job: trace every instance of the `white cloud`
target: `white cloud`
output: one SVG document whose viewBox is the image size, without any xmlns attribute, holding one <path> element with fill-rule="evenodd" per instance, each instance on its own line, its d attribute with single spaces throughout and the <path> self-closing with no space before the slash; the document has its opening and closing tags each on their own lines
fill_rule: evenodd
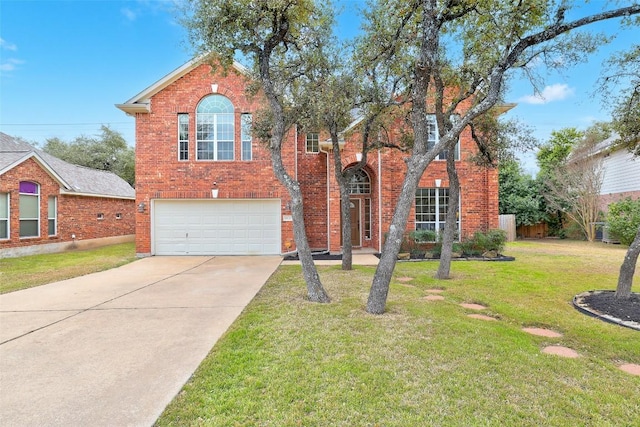
<svg viewBox="0 0 640 427">
<path fill-rule="evenodd" d="M 16 69 L 18 65 L 20 65 L 24 63 L 24 61 L 17 59 L 13 58 L 9 58 L 4 62 L 0 63 L 0 71 L 12 71 Z"/>
<path fill-rule="evenodd" d="M 137 16 L 137 15 L 134 11 L 126 7 L 121 9 L 121 13 L 130 21 L 132 21 L 136 20 Z"/>
<path fill-rule="evenodd" d="M 522 97 L 517 101 L 524 103 L 533 104 L 545 104 L 550 102 L 563 100 L 573 95 L 575 90 L 566 84 L 555 84 L 550 86 L 547 86 L 539 93 Z"/>
<path fill-rule="evenodd" d="M 0 39 L 0 48 L 12 51 L 17 51 L 17 47 L 15 44 L 8 42 L 5 40 L 1 38 Z"/>
</svg>

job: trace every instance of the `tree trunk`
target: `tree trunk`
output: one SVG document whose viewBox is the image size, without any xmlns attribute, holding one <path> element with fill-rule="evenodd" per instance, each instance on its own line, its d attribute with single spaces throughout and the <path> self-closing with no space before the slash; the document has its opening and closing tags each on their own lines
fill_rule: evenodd
<svg viewBox="0 0 640 427">
<path fill-rule="evenodd" d="M 409 167 L 404 180 L 401 193 L 397 203 L 387 237 L 384 244 L 380 260 L 374 276 L 367 303 L 367 312 L 374 314 L 380 314 L 384 313 L 391 277 L 397 261 L 409 213 L 414 202 L 416 190 L 421 176 L 429 163 L 426 159 L 413 156 L 408 162 Z"/>
<path fill-rule="evenodd" d="M 311 252 L 306 233 L 304 221 L 303 200 L 302 193 L 298 182 L 294 180 L 289 176 L 284 167 L 280 150 L 272 147 L 271 152 L 272 165 L 276 176 L 280 181 L 286 187 L 291 198 L 291 209 L 293 222 L 294 238 L 303 273 L 307 288 L 307 296 L 310 301 L 323 303 L 330 302 L 330 298 L 324 289 L 319 277 Z"/>
<path fill-rule="evenodd" d="M 352 270 L 352 254 L 351 231 L 352 227 L 350 213 L 350 204 L 348 186 L 349 181 L 352 175 L 347 171 L 343 171 L 339 143 L 339 136 L 337 128 L 335 126 L 330 129 L 333 149 L 334 169 L 335 178 L 339 186 L 341 213 L 342 266 L 342 270 Z"/>
<path fill-rule="evenodd" d="M 640 225 L 634 240 L 629 247 L 623 262 L 620 268 L 620 272 L 617 286 L 615 294 L 615 298 L 619 300 L 629 299 L 631 295 L 631 289 L 638 258 L 640 254 Z"/>
<path fill-rule="evenodd" d="M 374 314 L 384 314 L 392 274 L 396 264 L 411 207 L 414 203 L 416 190 L 420 179 L 426 168 L 435 155 L 428 156 L 428 125 L 426 113 L 427 91 L 431 77 L 430 71 L 437 60 L 438 40 L 438 28 L 423 24 L 424 32 L 421 36 L 420 48 L 414 72 L 415 80 L 412 90 L 412 99 L 411 118 L 414 137 L 414 144 L 412 154 L 406 162 L 407 170 L 379 262 L 372 283 L 367 303 L 367 312 Z M 432 19 L 432 15 L 425 12 L 422 18 L 425 22 Z"/>
<path fill-rule="evenodd" d="M 448 210 L 446 216 L 445 227 L 442 239 L 442 244 L 441 255 L 438 269 L 435 278 L 440 279 L 449 279 L 453 247 L 453 243 L 455 239 L 458 230 L 457 225 L 457 217 L 458 211 L 460 186 L 457 172 L 455 166 L 455 146 L 447 151 L 447 171 L 449 179 L 449 197 Z"/>
<path fill-rule="evenodd" d="M 273 115 L 272 134 L 270 140 L 269 147 L 274 175 L 286 188 L 291 198 L 291 206 L 295 243 L 307 288 L 307 296 L 310 301 L 323 303 L 330 302 L 330 298 L 324 289 L 311 254 L 311 250 L 309 245 L 304 222 L 303 199 L 299 183 L 289 175 L 282 161 L 282 143 L 287 132 L 284 109 L 274 90 L 274 86 L 270 76 L 270 53 L 263 52 L 258 58 L 260 78 L 266 96 Z"/>
<path fill-rule="evenodd" d="M 352 257 L 353 259 L 352 251 L 351 232 L 352 228 L 350 212 L 350 205 L 349 194 L 346 183 L 340 181 L 341 205 L 342 238 L 342 270 L 352 270 Z M 344 178 L 340 179 L 344 181 Z"/>
</svg>

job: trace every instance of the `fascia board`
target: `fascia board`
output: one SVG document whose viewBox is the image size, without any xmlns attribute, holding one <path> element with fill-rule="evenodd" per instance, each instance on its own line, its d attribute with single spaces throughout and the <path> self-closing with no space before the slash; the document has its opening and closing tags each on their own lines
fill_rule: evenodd
<svg viewBox="0 0 640 427">
<path fill-rule="evenodd" d="M 60 194 L 62 195 L 77 196 L 86 197 L 107 198 L 112 199 L 131 200 L 135 200 L 136 198 L 135 197 L 131 197 L 112 195 L 99 194 L 87 193 L 83 193 L 71 191 L 61 190 Z"/>
</svg>

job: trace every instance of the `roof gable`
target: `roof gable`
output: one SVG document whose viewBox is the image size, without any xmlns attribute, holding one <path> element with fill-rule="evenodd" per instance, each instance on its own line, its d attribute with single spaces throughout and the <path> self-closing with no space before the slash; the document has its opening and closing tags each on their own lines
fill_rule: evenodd
<svg viewBox="0 0 640 427">
<path fill-rule="evenodd" d="M 191 60 L 163 77 L 128 100 L 124 103 L 114 105 L 119 109 L 129 114 L 142 113 L 149 113 L 151 109 L 150 101 L 153 96 L 164 89 L 202 64 L 206 63 L 206 56 L 201 56 Z M 235 70 L 244 75 L 249 75 L 249 70 L 238 62 L 234 60 L 232 65 Z"/>
<path fill-rule="evenodd" d="M 14 168 L 29 159 L 33 159 L 54 179 L 60 184 L 62 193 L 99 197 L 135 199 L 135 191 L 127 182 L 112 172 L 93 169 L 69 163 L 35 148 L 29 144 L 15 139 L 1 132 L 0 134 L 0 175 Z"/>
</svg>

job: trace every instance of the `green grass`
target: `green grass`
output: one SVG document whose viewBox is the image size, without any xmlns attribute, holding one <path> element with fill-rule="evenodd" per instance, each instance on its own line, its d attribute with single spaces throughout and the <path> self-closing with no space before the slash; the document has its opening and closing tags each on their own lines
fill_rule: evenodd
<svg viewBox="0 0 640 427">
<path fill-rule="evenodd" d="M 518 242 L 507 247 L 507 254 L 517 257 L 515 262 L 453 262 L 453 279 L 441 282 L 432 278 L 438 266 L 435 262 L 399 263 L 394 274 L 386 314 L 374 317 L 363 311 L 374 269 L 362 266 L 345 273 L 337 267 L 319 267 L 322 280 L 334 301 L 328 305 L 307 303 L 299 266 L 281 266 L 211 352 L 188 383 L 157 421 L 157 425 L 260 426 L 506 426 L 632 426 L 640 419 L 640 378 L 620 371 L 616 366 L 622 363 L 640 363 L 640 333 L 585 316 L 571 307 L 572 296 L 588 289 L 615 289 L 618 270 L 625 253 L 625 248 L 576 242 Z M 485 313 L 500 318 L 496 323 L 466 317 L 471 311 L 457 305 L 462 302 L 476 302 L 489 306 Z M 580 359 L 567 359 L 540 353 L 544 345 L 565 345 L 581 353 Z M 556 339 L 528 335 L 520 329 L 529 326 L 548 327 L 564 334 Z M 444 288 L 445 301 L 424 301 L 428 288 Z M 399 277 L 412 277 L 410 282 L 399 282 Z"/>
<path fill-rule="evenodd" d="M 38 255 L 0 259 L 0 294 L 28 288 L 121 266 L 136 259 L 134 243 L 124 243 L 87 250 Z"/>
</svg>

